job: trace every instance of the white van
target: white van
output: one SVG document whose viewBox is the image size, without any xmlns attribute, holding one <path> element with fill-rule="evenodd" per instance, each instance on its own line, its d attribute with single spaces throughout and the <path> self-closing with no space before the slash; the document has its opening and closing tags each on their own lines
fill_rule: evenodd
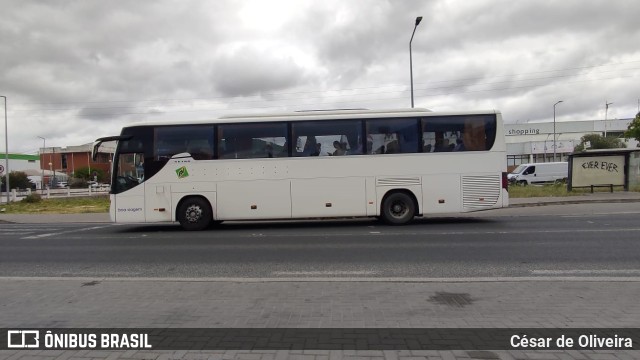
<svg viewBox="0 0 640 360">
<path fill-rule="evenodd" d="M 551 162 L 549 163 L 536 163 L 522 164 L 507 175 L 509 182 L 522 185 L 561 182 L 566 182 L 568 175 L 568 162 Z"/>
</svg>

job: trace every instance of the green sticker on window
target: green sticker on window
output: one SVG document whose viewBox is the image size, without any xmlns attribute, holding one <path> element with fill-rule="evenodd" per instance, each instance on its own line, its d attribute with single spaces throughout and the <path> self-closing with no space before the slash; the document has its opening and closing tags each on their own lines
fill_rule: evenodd
<svg viewBox="0 0 640 360">
<path fill-rule="evenodd" d="M 185 178 L 189 176 L 189 174 L 186 167 L 184 166 L 182 166 L 182 167 L 176 170 L 176 175 L 177 173 L 178 178 L 183 179 L 181 178 Z"/>
</svg>

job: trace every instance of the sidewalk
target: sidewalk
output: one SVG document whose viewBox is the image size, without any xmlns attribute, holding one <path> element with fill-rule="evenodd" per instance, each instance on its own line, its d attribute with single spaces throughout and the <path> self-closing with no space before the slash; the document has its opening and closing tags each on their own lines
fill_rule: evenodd
<svg viewBox="0 0 640 360">
<path fill-rule="evenodd" d="M 547 329 L 576 328 L 591 329 L 640 327 L 640 304 L 637 300 L 639 280 L 625 281 L 606 280 L 578 281 L 549 280 L 540 281 L 468 282 L 457 283 L 435 282 L 271 282 L 267 281 L 243 282 L 99 278 L 91 279 L 0 278 L 0 304 L 4 304 L 0 316 L 0 327 L 35 328 L 352 328 L 444 328 L 453 329 L 468 328 L 499 329 L 540 328 Z M 538 359 L 569 360 L 574 359 L 623 360 L 640 358 L 640 351 L 537 351 L 533 349 L 492 351 L 336 351 L 315 349 L 302 351 L 275 350 L 178 352 L 174 351 L 86 351 L 34 352 L 7 351 L 0 354 L 13 359 L 77 358 L 88 359 L 172 359 L 176 358 L 268 360 L 285 359 L 319 360 L 344 359 L 361 360 L 404 359 L 408 360 L 473 359 Z"/>
<path fill-rule="evenodd" d="M 612 203 L 635 202 L 640 202 L 640 192 L 615 192 L 611 193 L 599 192 L 597 193 L 589 194 L 585 194 L 577 196 L 555 197 L 514 198 L 510 198 L 510 207 L 520 207 L 531 206 L 552 205 L 572 204 L 589 203 Z"/>
</svg>

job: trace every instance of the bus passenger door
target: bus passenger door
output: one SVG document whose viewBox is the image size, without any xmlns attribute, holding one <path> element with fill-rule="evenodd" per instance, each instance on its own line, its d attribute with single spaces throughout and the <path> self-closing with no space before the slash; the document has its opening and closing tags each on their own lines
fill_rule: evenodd
<svg viewBox="0 0 640 360">
<path fill-rule="evenodd" d="M 116 222 L 126 222 L 133 223 L 144 222 L 146 210 L 145 203 L 145 191 L 144 174 L 142 173 L 144 154 L 137 152 L 123 152 L 115 160 L 114 171 L 116 174 L 114 186 L 115 195 L 111 196 L 112 201 L 110 206 L 111 218 Z"/>
<path fill-rule="evenodd" d="M 144 183 L 136 186 L 122 193 L 116 195 L 112 195 L 111 210 L 111 217 L 114 222 L 131 223 L 145 222 L 144 191 L 145 185 Z"/>
</svg>

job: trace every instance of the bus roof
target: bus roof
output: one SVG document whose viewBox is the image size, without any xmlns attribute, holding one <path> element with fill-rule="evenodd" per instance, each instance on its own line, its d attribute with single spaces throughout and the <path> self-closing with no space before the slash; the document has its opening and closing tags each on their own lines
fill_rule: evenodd
<svg viewBox="0 0 640 360">
<path fill-rule="evenodd" d="M 495 110 L 473 111 L 463 111 L 433 112 L 430 110 L 422 108 L 410 108 L 405 109 L 368 110 L 358 109 L 324 110 L 298 111 L 299 112 L 252 114 L 230 115 L 221 117 L 217 119 L 205 120 L 171 121 L 156 121 L 138 122 L 124 127 L 145 126 L 180 125 L 193 124 L 191 125 L 206 124 L 256 122 L 291 121 L 320 120 L 341 119 L 366 119 L 374 117 L 378 118 L 405 117 L 412 115 L 422 116 L 480 115 L 485 114 L 498 114 L 499 112 Z"/>
</svg>

